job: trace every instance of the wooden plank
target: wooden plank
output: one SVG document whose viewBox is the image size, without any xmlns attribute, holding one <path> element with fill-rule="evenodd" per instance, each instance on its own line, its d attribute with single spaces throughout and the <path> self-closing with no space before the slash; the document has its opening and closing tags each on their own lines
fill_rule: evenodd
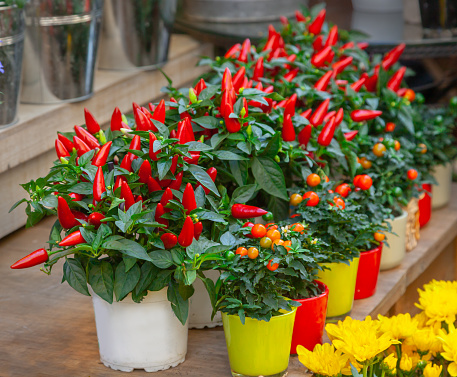
<svg viewBox="0 0 457 377">
<path fill-rule="evenodd" d="M 102 377 L 126 375 L 104 367 L 99 360 L 96 332 L 91 299 L 76 292 L 66 284 L 60 284 L 62 263 L 58 264 L 50 277 L 35 269 L 12 271 L 8 266 L 23 255 L 43 245 L 47 238 L 53 218 L 49 218 L 32 229 L 18 231 L 0 241 L 0 351 L 0 376 L 22 377 L 27 375 L 53 377 L 69 376 L 82 377 L 93 376 Z M 448 263 L 454 253 L 453 240 L 457 235 L 457 204 L 434 212 L 432 222 L 425 228 L 417 249 L 413 250 L 401 267 L 380 273 L 378 292 L 371 298 L 356 301 L 351 316 L 362 319 L 368 314 L 375 316 L 379 313 L 386 314 L 414 288 L 414 281 L 408 280 L 415 276 L 418 285 L 424 268 L 438 271 L 446 269 L 444 276 L 454 270 L 455 262 Z M 181 366 L 157 373 L 153 376 L 168 376 L 227 377 L 231 376 L 222 329 L 212 330 L 190 330 L 187 359 Z M 296 357 L 291 357 L 288 377 L 306 376 L 305 370 Z M 151 375 L 141 371 L 135 371 L 128 375 L 134 377 Z M 452 242 L 444 244 L 450 237 Z M 453 186 L 456 194 L 457 185 Z M 429 260 L 430 254 L 435 259 Z M 413 253 L 420 254 L 413 257 Z"/>
<path fill-rule="evenodd" d="M 0 130 L 0 148 L 2 155 L 0 162 L 0 173 L 4 172 L 54 148 L 54 142 L 57 131 L 70 131 L 74 125 L 84 123 L 83 107 L 89 108 L 101 124 L 109 121 L 115 106 L 119 106 L 122 111 L 130 112 L 132 100 L 142 104 L 160 97 L 160 88 L 168 84 L 160 71 L 112 71 L 98 70 L 95 77 L 94 96 L 86 101 L 71 104 L 45 105 L 20 104 L 19 109 L 20 122 L 13 126 Z M 169 62 L 162 68 L 175 82 L 178 87 L 202 73 L 208 68 L 195 66 L 201 55 L 212 56 L 212 48 L 210 44 L 202 44 L 187 36 L 181 35 L 173 35 L 171 42 Z"/>
</svg>

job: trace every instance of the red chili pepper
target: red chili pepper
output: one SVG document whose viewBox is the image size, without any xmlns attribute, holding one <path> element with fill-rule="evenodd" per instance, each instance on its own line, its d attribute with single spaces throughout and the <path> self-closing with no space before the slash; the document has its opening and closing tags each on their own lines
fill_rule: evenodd
<svg viewBox="0 0 457 377">
<path fill-rule="evenodd" d="M 290 98 L 286 100 L 284 114 L 284 118 L 289 114 L 292 118 L 295 114 L 295 108 L 297 99 L 297 95 L 295 92 Z"/>
<path fill-rule="evenodd" d="M 93 185 L 93 193 L 94 201 L 99 202 L 103 199 L 101 197 L 104 192 L 106 192 L 106 189 L 102 167 L 98 167 L 95 177 Z"/>
<path fill-rule="evenodd" d="M 170 171 L 173 173 L 171 174 L 175 174 L 178 162 L 179 155 L 174 155 L 172 158 L 172 163 L 170 169 Z"/>
<path fill-rule="evenodd" d="M 317 15 L 313 21 L 312 21 L 308 27 L 308 31 L 314 35 L 318 35 L 321 31 L 326 15 L 326 10 L 322 9 Z"/>
<path fill-rule="evenodd" d="M 139 196 L 136 196 L 135 201 L 135 203 L 142 202 L 143 200 L 143 199 L 141 195 L 137 195 Z"/>
<path fill-rule="evenodd" d="M 235 133 L 241 130 L 241 125 L 238 119 L 236 118 L 230 118 L 229 115 L 234 112 L 233 111 L 233 107 L 231 104 L 227 104 L 226 109 L 226 114 L 224 117 L 226 127 L 229 133 Z"/>
<path fill-rule="evenodd" d="M 70 154 L 67 150 L 62 142 L 58 139 L 56 139 L 55 142 L 55 147 L 58 159 L 59 158 L 69 157 L 70 155 Z"/>
<path fill-rule="evenodd" d="M 350 86 L 355 92 L 359 92 L 359 91 L 365 83 L 366 79 L 366 77 L 361 77 L 359 80 L 350 85 Z"/>
<path fill-rule="evenodd" d="M 200 80 L 195 87 L 195 90 L 198 97 L 202 91 L 207 88 L 206 84 L 204 80 L 205 79 L 200 79 Z"/>
<path fill-rule="evenodd" d="M 296 77 L 299 72 L 299 68 L 294 68 L 296 69 L 291 70 L 287 73 L 284 76 L 284 80 L 288 82 L 290 82 Z"/>
<path fill-rule="evenodd" d="M 173 180 L 169 187 L 170 189 L 179 190 L 181 186 L 183 177 L 183 172 L 179 172 L 176 176 L 174 182 Z"/>
<path fill-rule="evenodd" d="M 351 42 L 346 43 L 340 47 L 339 51 L 343 52 L 346 49 L 353 49 L 355 47 L 355 43 L 353 41 L 349 41 Z"/>
<path fill-rule="evenodd" d="M 184 144 L 188 142 L 195 141 L 195 137 L 190 119 L 186 118 L 178 123 L 178 126 L 177 137 L 179 141 L 179 144 Z"/>
<path fill-rule="evenodd" d="M 117 107 L 116 107 L 113 112 L 111 119 L 110 127 L 112 131 L 120 131 L 122 127 L 122 114 L 119 108 Z"/>
<path fill-rule="evenodd" d="M 344 112 L 343 108 L 340 108 L 337 112 L 335 116 L 335 122 L 336 126 L 340 125 L 343 120 L 344 116 Z"/>
<path fill-rule="evenodd" d="M 151 123 L 147 116 L 142 112 L 140 108 L 139 107 L 134 114 L 135 122 L 137 126 L 135 131 L 147 131 L 151 129 Z"/>
<path fill-rule="evenodd" d="M 48 252 L 43 248 L 41 248 L 36 250 L 28 255 L 15 262 L 10 268 L 13 269 L 20 269 L 32 267 L 48 261 L 49 257 Z"/>
<path fill-rule="evenodd" d="M 164 233 L 161 237 L 161 241 L 163 242 L 165 249 L 170 250 L 168 249 L 172 249 L 176 245 L 178 241 L 177 236 L 172 233 Z"/>
<path fill-rule="evenodd" d="M 120 187 L 121 187 L 122 182 L 126 182 L 126 178 L 123 176 L 117 176 L 114 187 L 113 191 L 115 191 Z"/>
<path fill-rule="evenodd" d="M 97 229 L 99 228 L 102 223 L 101 220 L 105 219 L 105 216 L 101 213 L 98 212 L 94 212 L 90 214 L 88 218 L 88 223 L 92 225 Z"/>
<path fill-rule="evenodd" d="M 199 240 L 199 238 L 203 230 L 203 226 L 202 222 L 198 221 L 200 222 L 195 223 L 194 226 L 194 238 L 197 240 Z"/>
<path fill-rule="evenodd" d="M 323 123 L 324 118 L 327 113 L 330 101 L 329 97 L 321 103 L 312 115 L 309 120 L 312 125 L 316 127 Z"/>
<path fill-rule="evenodd" d="M 383 59 L 382 64 L 384 69 L 387 70 L 397 62 L 402 54 L 406 46 L 404 43 L 401 44 L 395 47 L 387 53 Z"/>
<path fill-rule="evenodd" d="M 280 21 L 282 25 L 287 26 L 289 23 L 288 18 L 284 16 L 280 16 Z"/>
<path fill-rule="evenodd" d="M 137 110 L 141 109 L 141 108 L 137 103 L 133 102 L 132 101 L 133 114 L 135 114 Z"/>
<path fill-rule="evenodd" d="M 241 48 L 241 44 L 239 43 L 238 43 L 234 45 L 226 52 L 227 53 L 223 56 L 228 59 L 229 58 L 236 58 L 237 54 L 240 52 Z"/>
<path fill-rule="evenodd" d="M 77 151 L 78 156 L 80 157 L 91 150 L 83 140 L 76 136 L 73 137 L 73 142 Z"/>
<path fill-rule="evenodd" d="M 155 221 L 163 225 L 165 225 L 167 228 L 169 223 L 167 219 L 163 219 L 162 217 L 166 212 L 166 211 L 161 203 L 158 203 L 155 212 Z"/>
<path fill-rule="evenodd" d="M 128 170 L 130 172 L 132 172 L 132 166 L 131 168 L 132 161 L 133 159 L 131 158 L 132 154 L 130 152 L 126 154 L 121 162 L 120 167 L 121 168 Z"/>
<path fill-rule="evenodd" d="M 164 209 L 166 212 L 170 212 L 172 210 L 165 207 L 171 199 L 172 200 L 174 197 L 172 192 L 170 188 L 166 188 L 161 198 L 160 202 L 164 208 Z"/>
<path fill-rule="evenodd" d="M 306 21 L 306 17 L 298 10 L 296 10 L 295 13 L 295 15 L 297 22 L 304 22 Z"/>
<path fill-rule="evenodd" d="M 157 137 L 151 132 L 149 132 L 149 155 L 152 161 L 157 161 L 158 159 L 157 155 L 162 151 L 160 150 L 159 150 L 156 152 L 153 151 L 153 144 L 157 139 Z"/>
<path fill-rule="evenodd" d="M 292 54 L 287 57 L 287 60 L 292 63 L 296 60 L 297 56 L 296 54 Z M 292 69 L 292 65 L 288 64 L 286 64 L 285 63 L 284 68 L 290 70 Z"/>
<path fill-rule="evenodd" d="M 162 189 L 162 188 L 156 180 L 151 176 L 148 179 L 147 183 L 148 187 L 149 193 L 156 191 L 161 191 Z"/>
<path fill-rule="evenodd" d="M 132 140 L 129 146 L 129 149 L 132 150 L 141 150 L 141 139 L 139 135 L 135 135 Z M 138 157 L 134 155 L 133 155 L 132 159 L 136 159 Z"/>
<path fill-rule="evenodd" d="M 373 119 L 381 115 L 383 111 L 373 110 L 355 110 L 351 112 L 351 119 L 355 122 L 360 122 Z"/>
<path fill-rule="evenodd" d="M 245 219 L 254 217 L 258 217 L 267 214 L 268 212 L 258 207 L 248 205 L 240 204 L 234 204 L 231 209 L 231 214 L 234 218 L 239 219 Z"/>
<path fill-rule="evenodd" d="M 257 81 L 264 76 L 264 59 L 263 57 L 259 57 L 256 63 L 254 68 L 253 73 L 252 79 L 256 81 Z"/>
<path fill-rule="evenodd" d="M 100 167 L 105 165 L 108 157 L 109 156 L 110 148 L 112 144 L 112 142 L 110 141 L 102 146 L 99 151 L 95 156 L 93 160 L 92 161 L 92 165 Z"/>
<path fill-rule="evenodd" d="M 336 114 L 336 111 L 331 111 L 329 112 L 328 112 L 324 118 L 324 122 L 326 122 Z"/>
<path fill-rule="evenodd" d="M 394 74 L 389 80 L 387 84 L 387 88 L 395 92 L 397 92 L 400 87 L 406 71 L 406 67 L 401 67 L 398 71 L 394 73 Z"/>
<path fill-rule="evenodd" d="M 283 123 L 282 132 L 282 137 L 284 141 L 286 141 L 290 142 L 295 140 L 296 136 L 295 129 L 291 119 L 291 115 L 287 114 L 284 119 Z"/>
<path fill-rule="evenodd" d="M 58 140 L 62 142 L 62 143 L 65 147 L 66 150 L 71 154 L 73 150 L 75 147 L 73 143 L 67 138 L 63 135 L 62 134 L 58 134 Z"/>
<path fill-rule="evenodd" d="M 324 126 L 319 135 L 317 140 L 320 145 L 325 146 L 329 146 L 333 138 L 335 130 L 336 129 L 335 118 L 331 118 Z"/>
<path fill-rule="evenodd" d="M 323 37 L 324 36 L 320 35 L 318 36 L 317 36 L 312 45 L 314 50 L 315 51 L 317 52 L 323 49 Z"/>
<path fill-rule="evenodd" d="M 352 141 L 358 133 L 357 129 L 356 131 L 352 131 L 345 133 L 344 134 L 345 139 L 348 141 Z"/>
<path fill-rule="evenodd" d="M 248 56 L 250 53 L 251 47 L 251 43 L 249 39 L 246 39 L 243 43 L 241 49 L 238 59 L 241 62 L 247 63 L 248 57 Z"/>
<path fill-rule="evenodd" d="M 59 196 L 58 199 L 57 213 L 59 221 L 61 225 L 64 229 L 69 229 L 80 224 L 77 220 L 74 214 L 70 209 L 68 205 L 68 204 L 64 198 Z"/>
<path fill-rule="evenodd" d="M 151 178 L 152 171 L 151 166 L 149 160 L 144 160 L 144 161 L 140 167 L 139 172 L 138 170 L 139 180 L 142 184 L 143 183 L 147 184 L 150 176 Z"/>
<path fill-rule="evenodd" d="M 187 247 L 191 245 L 193 241 L 194 235 L 194 225 L 191 217 L 187 216 L 184 222 L 183 227 L 178 237 L 178 243 L 183 247 Z"/>
<path fill-rule="evenodd" d="M 243 119 L 247 117 L 248 117 L 249 113 L 248 109 L 248 105 L 247 101 L 245 97 L 243 97 L 243 108 L 245 113 L 244 116 L 240 117 Z M 244 125 L 242 126 L 246 127 L 248 126 L 248 122 L 246 122 L 242 124 Z"/>
<path fill-rule="evenodd" d="M 82 243 L 86 243 L 86 241 L 79 230 L 73 232 L 64 238 L 59 244 L 59 246 L 65 247 L 70 246 L 74 246 Z"/>
<path fill-rule="evenodd" d="M 70 193 L 68 194 L 72 200 L 73 201 L 81 201 L 84 197 L 85 196 L 80 194 L 74 193 Z"/>
<path fill-rule="evenodd" d="M 159 103 L 155 109 L 153 114 L 152 115 L 152 119 L 157 121 L 161 123 L 165 123 L 166 114 L 165 107 L 165 101 L 162 99 Z M 158 130 L 156 126 L 154 125 L 152 121 L 150 121 L 150 128 L 153 132 L 157 132 Z"/>
<path fill-rule="evenodd" d="M 97 139 L 87 131 L 83 128 L 79 126 L 75 126 L 74 128 L 77 136 L 91 149 L 99 148 L 101 146 L 100 145 Z"/>
<path fill-rule="evenodd" d="M 121 186 L 121 198 L 125 200 L 125 210 L 128 210 L 135 202 L 132 192 L 127 182 L 126 181 L 122 181 Z"/>
<path fill-rule="evenodd" d="M 132 129 L 128 126 L 128 124 L 124 122 L 121 122 L 121 129 L 125 129 L 130 130 Z"/>
<path fill-rule="evenodd" d="M 312 109 L 308 109 L 308 110 L 303 111 L 300 115 L 305 118 L 308 119 L 312 112 Z"/>
<path fill-rule="evenodd" d="M 279 36 L 275 34 L 270 38 L 267 41 L 265 45 L 262 50 L 263 51 L 270 51 L 270 53 L 275 49 L 275 45 L 277 45 Z"/>
<path fill-rule="evenodd" d="M 326 41 L 325 46 L 331 46 L 335 45 L 338 41 L 338 29 L 337 25 L 334 25 L 330 30 Z"/>
<path fill-rule="evenodd" d="M 236 92 L 238 92 L 242 85 L 245 77 L 246 71 L 246 69 L 243 65 L 237 72 L 233 78 L 233 86 Z"/>
<path fill-rule="evenodd" d="M 316 83 L 314 86 L 315 89 L 319 91 L 325 91 L 327 88 L 329 84 L 331 78 L 334 73 L 331 69 L 330 71 L 326 72 Z"/>
<path fill-rule="evenodd" d="M 372 92 L 376 91 L 377 87 L 378 77 L 379 76 L 378 72 L 375 72 L 372 76 L 368 77 L 365 82 L 365 86 L 368 91 Z"/>
<path fill-rule="evenodd" d="M 332 67 L 334 71 L 334 76 L 338 75 L 340 73 L 348 66 L 353 63 L 353 57 L 349 56 L 349 57 L 344 58 L 333 64 Z"/>
<path fill-rule="evenodd" d="M 312 125 L 310 124 L 308 124 L 299 132 L 298 139 L 300 145 L 304 145 L 306 147 L 311 137 L 312 133 Z"/>
<path fill-rule="evenodd" d="M 327 60 L 331 55 L 333 51 L 332 50 L 331 46 L 327 46 L 318 52 L 313 55 L 311 59 L 311 63 L 316 67 L 319 68 L 325 65 L 325 64 Z"/>
<path fill-rule="evenodd" d="M 213 167 L 211 167 L 205 172 L 209 175 L 213 182 L 215 182 L 217 175 L 217 169 Z M 204 186 L 199 183 L 197 186 L 202 186 L 205 192 L 205 194 L 209 194 L 210 190 Z"/>
<path fill-rule="evenodd" d="M 95 134 L 99 132 L 100 130 L 100 126 L 91 112 L 86 108 L 84 108 L 84 114 L 86 126 L 87 130 L 92 134 Z"/>
<path fill-rule="evenodd" d="M 188 182 L 183 193 L 182 203 L 184 207 L 186 210 L 186 214 L 189 215 L 191 211 L 197 208 L 197 206 L 195 198 L 195 194 L 192 185 Z"/>
</svg>

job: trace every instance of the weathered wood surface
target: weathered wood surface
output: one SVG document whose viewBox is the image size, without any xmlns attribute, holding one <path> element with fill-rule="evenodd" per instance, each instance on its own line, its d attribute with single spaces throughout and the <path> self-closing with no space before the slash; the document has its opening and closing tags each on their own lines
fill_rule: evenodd
<svg viewBox="0 0 457 377">
<path fill-rule="evenodd" d="M 84 107 L 89 108 L 101 125 L 110 121 L 114 107 L 118 106 L 125 113 L 131 112 L 132 101 L 142 104 L 159 99 L 163 94 L 159 90 L 168 83 L 160 71 L 143 71 L 139 70 L 126 72 L 97 70 L 95 78 L 94 96 L 86 101 L 71 104 L 47 105 L 31 105 L 21 104 L 19 108 L 19 123 L 11 127 L 0 130 L 0 183 L 2 198 L 0 205 L 0 238 L 25 225 L 25 215 L 23 210 L 19 209 L 10 214 L 7 213 L 13 203 L 24 197 L 25 192 L 18 185 L 47 174 L 55 158 L 54 141 L 58 131 L 71 131 L 75 124 L 84 124 Z M 199 43 L 186 35 L 174 35 L 171 41 L 169 61 L 162 69 L 172 78 L 177 87 L 183 86 L 205 71 L 206 67 L 195 67 L 201 55 L 212 56 L 212 45 Z"/>
<path fill-rule="evenodd" d="M 57 266 L 50 277 L 35 269 L 11 271 L 9 265 L 29 252 L 41 247 L 47 239 L 50 227 L 54 219 L 48 219 L 31 229 L 17 231 L 0 242 L 0 377 L 21 377 L 25 376 L 44 377 L 97 377 L 120 376 L 125 374 L 107 368 L 99 361 L 97 339 L 91 299 L 76 292 L 66 284 L 61 284 L 61 263 Z M 351 316 L 361 319 L 367 315 L 387 314 L 391 309 L 401 308 L 406 296 L 415 301 L 413 285 L 419 281 L 435 277 L 440 274 L 448 278 L 455 275 L 455 249 L 453 242 L 457 234 L 457 204 L 434 212 L 431 221 L 423 231 L 418 247 L 407 255 L 405 262 L 398 268 L 381 273 L 377 294 L 370 298 L 356 301 Z M 188 354 L 185 362 L 178 367 L 153 374 L 158 377 L 164 376 L 229 377 L 230 373 L 223 331 L 219 328 L 215 330 L 190 330 Z M 305 376 L 305 370 L 298 361 L 297 357 L 291 357 L 288 377 Z M 146 376 L 145 371 L 135 371 L 127 376 Z M 457 185 L 455 185 L 453 195 L 457 194 Z"/>
</svg>

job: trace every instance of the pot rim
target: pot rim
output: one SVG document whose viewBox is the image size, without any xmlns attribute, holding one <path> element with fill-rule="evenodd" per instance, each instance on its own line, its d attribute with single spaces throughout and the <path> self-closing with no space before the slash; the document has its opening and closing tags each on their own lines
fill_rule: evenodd
<svg viewBox="0 0 457 377">
<path fill-rule="evenodd" d="M 262 322 L 269 323 L 274 320 L 279 320 L 288 316 L 293 315 L 294 315 L 296 311 L 298 308 L 293 306 L 292 310 L 289 311 L 276 316 L 272 316 L 270 320 L 271 321 L 263 321 L 246 316 L 245 319 L 245 324 L 243 325 L 246 325 L 248 321 L 252 322 L 254 321 L 258 322 Z M 239 315 L 233 314 L 229 314 L 222 312 L 222 316 L 229 317 L 227 318 L 233 317 L 240 318 Z"/>
<path fill-rule="evenodd" d="M 364 251 L 361 251 L 361 255 L 368 255 L 376 253 L 381 251 L 384 244 L 382 241 L 379 245 L 372 249 Z"/>
<path fill-rule="evenodd" d="M 316 296 L 311 297 L 302 299 L 296 299 L 293 301 L 301 302 L 299 303 L 316 301 L 325 297 L 329 295 L 329 290 L 328 286 L 320 281 L 316 280 L 315 281 L 318 285 L 321 288 L 325 290 L 320 294 Z"/>
</svg>

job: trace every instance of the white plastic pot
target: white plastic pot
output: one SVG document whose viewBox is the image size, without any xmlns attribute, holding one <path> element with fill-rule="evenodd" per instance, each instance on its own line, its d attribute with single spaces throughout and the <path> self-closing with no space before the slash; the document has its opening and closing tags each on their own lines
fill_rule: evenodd
<svg viewBox="0 0 457 377">
<path fill-rule="evenodd" d="M 406 234 L 408 213 L 404 210 L 402 214 L 392 220 L 387 220 L 391 225 L 392 229 L 392 233 L 386 233 L 386 240 L 390 246 L 385 245 L 384 243 L 381 260 L 380 270 L 385 270 L 393 268 L 401 264 L 405 256 L 406 252 Z"/>
<path fill-rule="evenodd" d="M 148 293 L 141 303 L 133 302 L 130 295 L 120 302 L 108 303 L 91 291 L 93 302 L 99 346 L 100 358 L 104 365 L 113 369 L 128 372 L 138 369 L 143 369 L 147 372 L 153 372 L 167 369 L 176 366 L 185 360 L 187 349 L 188 325 L 183 326 L 172 311 L 170 303 L 167 299 L 167 289 L 162 289 L 161 291 Z"/>
<path fill-rule="evenodd" d="M 201 329 L 205 327 L 211 328 L 223 325 L 222 324 L 221 312 L 217 312 L 213 320 L 211 320 L 212 308 L 211 302 L 207 291 L 201 279 L 197 278 L 193 284 L 195 291 L 189 300 L 190 300 L 189 316 L 189 329 Z M 216 282 L 220 275 L 219 271 L 213 270 L 203 272 L 205 276 Z"/>
<path fill-rule="evenodd" d="M 433 175 L 438 184 L 433 186 L 432 199 L 432 209 L 440 208 L 448 204 L 451 195 L 452 173 L 452 164 L 448 162 L 448 164 L 435 167 Z"/>
<path fill-rule="evenodd" d="M 369 12 L 377 12 L 381 13 L 398 12 L 403 12 L 403 1 L 399 0 L 352 0 L 353 9 L 356 11 Z"/>
</svg>

